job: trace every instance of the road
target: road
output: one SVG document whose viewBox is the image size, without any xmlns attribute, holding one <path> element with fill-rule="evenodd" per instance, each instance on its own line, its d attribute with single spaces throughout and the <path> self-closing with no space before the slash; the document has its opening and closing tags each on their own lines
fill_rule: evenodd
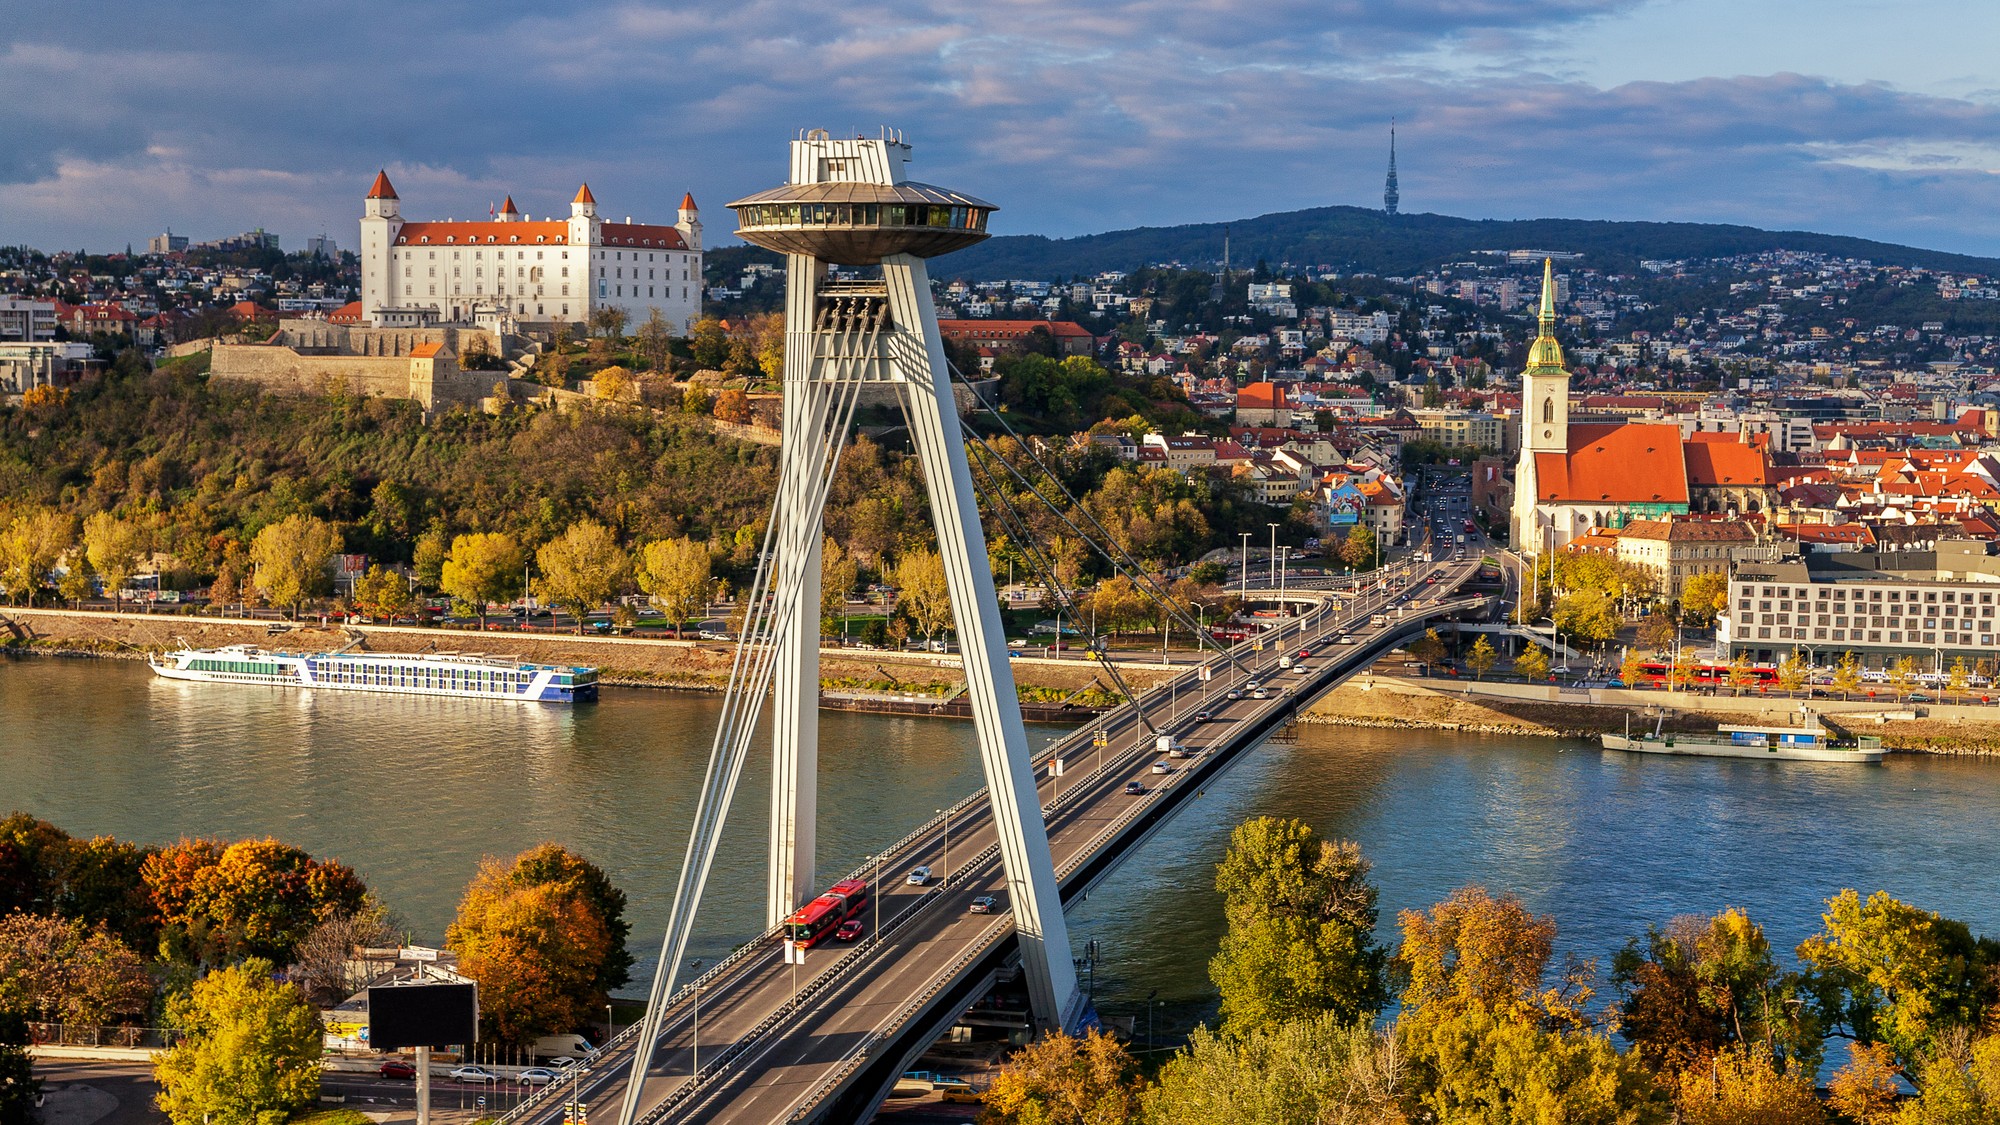
<svg viewBox="0 0 2000 1125">
<path fill-rule="evenodd" d="M 804 967 L 783 964 L 780 944 L 768 934 L 744 946 L 671 1002 L 641 1103 L 653 1108 L 642 1121 L 783 1121 L 816 1100 L 916 1017 L 940 984 L 971 968 L 1013 933 L 995 837 L 982 791 L 887 850 L 879 866 L 858 871 L 882 890 L 863 915 L 870 934 L 854 945 L 826 944 L 809 952 Z M 1418 615 L 1440 612 L 1440 592 L 1454 590 L 1476 571 L 1477 559 L 1374 580 L 1370 588 L 1267 633 L 1263 652 L 1238 645 L 1239 667 L 1221 663 L 1206 684 L 1191 669 L 1147 694 L 1152 721 L 1190 746 L 1194 759 L 1166 762 L 1173 772 L 1153 773 L 1154 741 L 1127 709 L 1107 716 L 1100 727 L 1079 731 L 1038 757 L 1037 780 L 1058 875 L 1067 890 L 1094 860 L 1183 781 L 1205 778 L 1210 750 L 1240 750 L 1248 732 L 1298 704 L 1294 686 L 1323 690 L 1342 651 L 1356 653 L 1401 625 L 1395 607 L 1408 600 Z M 594 1114 L 615 1114 L 629 1068 L 634 1031 L 608 1046 L 581 1091 Z M 560 1098 L 544 1097 L 511 1120 L 545 1125 L 560 1118 Z M 921 862 L 941 876 L 923 888 L 903 884 L 903 874 Z M 1278 659 L 1311 650 L 1306 677 L 1278 671 Z M 1288 681 L 1266 699 L 1253 698 L 1247 681 L 1282 676 Z M 970 914 L 971 899 L 985 894 L 999 898 L 996 914 Z M 1064 774 L 1052 777 L 1048 759 L 1063 758 Z M 1376 613 L 1392 615 L 1387 627 L 1369 624 Z M 1423 573 L 1438 573 L 1437 586 L 1419 580 Z M 1356 638 L 1353 650 L 1337 643 L 1342 635 Z M 1458 598 L 1444 608 L 1469 608 L 1472 603 Z M 700 1081 L 688 1078 L 699 1053 Z M 1091 744 L 1101 728 L 1105 746 Z"/>
</svg>

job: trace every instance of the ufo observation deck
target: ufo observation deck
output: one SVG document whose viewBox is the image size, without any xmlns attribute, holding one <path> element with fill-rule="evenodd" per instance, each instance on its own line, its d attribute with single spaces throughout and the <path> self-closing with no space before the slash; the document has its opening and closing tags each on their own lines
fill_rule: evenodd
<svg viewBox="0 0 2000 1125">
<path fill-rule="evenodd" d="M 964 248 L 987 238 L 987 217 L 998 207 L 972 196 L 931 185 L 907 181 L 891 185 L 851 181 L 785 184 L 727 204 L 737 213 L 740 239 L 778 252 L 809 255 L 824 261 L 851 266 L 874 265 L 889 255 L 908 254 L 925 259 Z"/>
</svg>

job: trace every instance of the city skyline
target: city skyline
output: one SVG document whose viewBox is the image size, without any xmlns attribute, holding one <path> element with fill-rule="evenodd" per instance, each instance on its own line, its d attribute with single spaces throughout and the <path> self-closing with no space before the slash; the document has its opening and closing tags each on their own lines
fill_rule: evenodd
<svg viewBox="0 0 2000 1125">
<path fill-rule="evenodd" d="M 283 234 L 288 249 L 323 231 L 351 249 L 358 192 L 381 166 L 430 218 L 470 217 L 510 193 L 529 214 L 560 213 L 579 179 L 588 179 L 618 214 L 661 213 L 685 190 L 716 204 L 771 178 L 768 145 L 805 127 L 870 133 L 885 123 L 905 130 L 934 176 L 996 199 L 995 233 L 1079 234 L 1135 226 L 1217 221 L 1328 204 L 1379 207 L 1389 119 L 1397 119 L 1402 210 L 1492 218 L 1558 217 L 1720 222 L 1825 231 L 1974 254 L 2000 253 L 1987 217 L 2000 201 L 2000 106 L 1979 73 L 1976 46 L 2000 30 L 2000 13 L 1955 0 L 1909 11 L 1880 2 L 1547 0 L 1529 3 L 1170 6 L 1133 0 L 1071 14 L 1010 2 L 957 12 L 918 2 L 814 13 L 805 31 L 792 5 L 762 5 L 724 15 L 682 5 L 587 5 L 517 14 L 459 5 L 353 10 L 345 22 L 217 5 L 167 12 L 139 5 L 20 13 L 0 71 L 0 120 L 15 143 L 0 164 L 0 242 L 113 251 L 170 227 L 199 239 L 259 225 Z"/>
</svg>

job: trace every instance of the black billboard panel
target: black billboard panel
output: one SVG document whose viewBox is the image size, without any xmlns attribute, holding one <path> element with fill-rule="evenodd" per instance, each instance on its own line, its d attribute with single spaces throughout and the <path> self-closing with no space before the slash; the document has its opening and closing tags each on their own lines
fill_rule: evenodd
<svg viewBox="0 0 2000 1125">
<path fill-rule="evenodd" d="M 378 1051 L 421 1046 L 438 1047 L 476 1042 L 478 1013 L 476 984 L 437 983 L 433 984 L 376 986 L 368 989 L 369 1025 L 369 1046 Z"/>
</svg>

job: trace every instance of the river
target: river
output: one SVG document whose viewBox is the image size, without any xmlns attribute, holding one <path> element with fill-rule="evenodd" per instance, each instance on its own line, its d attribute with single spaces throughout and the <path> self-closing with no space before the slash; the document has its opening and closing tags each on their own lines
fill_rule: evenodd
<svg viewBox="0 0 2000 1125">
<path fill-rule="evenodd" d="M 1513 893 L 1560 923 L 1559 948 L 1606 962 L 1625 939 L 1676 914 L 1744 907 L 1785 951 L 1817 927 L 1824 899 L 1841 888 L 1882 889 L 2000 936 L 2000 762 L 1895 755 L 1881 768 L 1658 758 L 1602 752 L 1576 743 L 1451 733 L 1299 726 L 1295 741 L 1266 744 L 1210 788 L 1069 915 L 1072 942 L 1099 941 L 1096 993 L 1107 1014 L 1136 1014 L 1157 989 L 1164 1024 L 1182 1027 L 1213 1009 L 1205 965 L 1223 930 L 1212 871 L 1234 824 L 1254 815 L 1290 815 L 1363 845 L 1381 890 L 1383 941 L 1393 941 L 1395 911 L 1428 905 L 1470 881 Z M 607 688 L 600 704 L 569 709 L 164 682 L 133 662 L 31 658 L 0 661 L 0 808 L 29 811 L 74 832 L 165 843 L 184 835 L 276 837 L 351 864 L 423 940 L 438 941 L 479 861 L 556 839 L 600 863 L 629 897 L 635 952 L 646 959 L 663 926 L 720 703 L 709 696 Z M 959 721 L 823 712 L 818 866 L 826 882 L 980 783 L 970 726 Z M 766 769 L 753 759 L 716 865 L 695 954 L 711 958 L 760 929 Z M 1061 731 L 1031 726 L 1036 746 Z"/>
</svg>

